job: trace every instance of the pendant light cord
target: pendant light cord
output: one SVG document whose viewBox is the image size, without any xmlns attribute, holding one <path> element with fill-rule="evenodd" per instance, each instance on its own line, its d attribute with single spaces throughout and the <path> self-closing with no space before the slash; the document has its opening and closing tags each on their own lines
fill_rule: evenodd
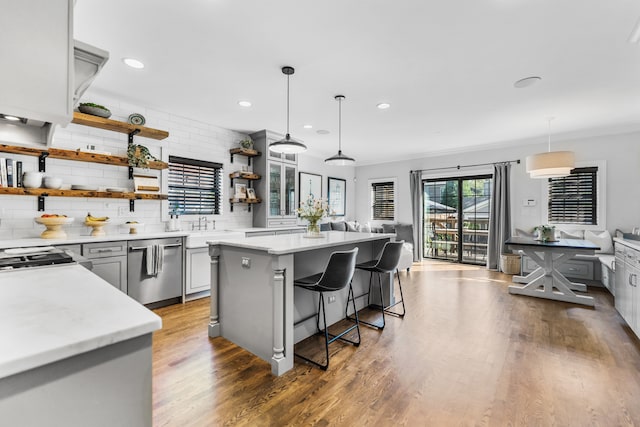
<svg viewBox="0 0 640 427">
<path fill-rule="evenodd" d="M 341 110 L 342 98 L 337 99 L 339 100 L 339 153 L 341 153 Z"/>
<path fill-rule="evenodd" d="M 289 125 L 289 121 L 290 107 L 289 102 L 290 104 L 289 86 L 290 76 L 291 75 L 287 74 L 287 126 L 286 140 L 290 138 Z"/>
</svg>

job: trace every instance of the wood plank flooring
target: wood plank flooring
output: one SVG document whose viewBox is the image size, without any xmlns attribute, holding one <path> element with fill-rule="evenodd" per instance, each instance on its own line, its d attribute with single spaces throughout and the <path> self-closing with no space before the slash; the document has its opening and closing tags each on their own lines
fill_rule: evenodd
<svg viewBox="0 0 640 427">
<path fill-rule="evenodd" d="M 270 365 L 221 337 L 210 339 L 207 334 L 209 298 L 155 310 L 163 319 L 163 329 L 153 336 L 153 417 L 155 426 L 283 426 L 288 425 L 347 426 L 640 426 L 640 342 L 613 308 L 613 299 L 606 290 L 590 288 L 589 294 L 596 298 L 595 309 L 565 303 L 507 294 L 511 277 L 479 267 L 427 261 L 413 266 L 411 273 L 401 273 L 408 314 L 402 319 L 389 317 L 384 332 L 362 327 L 362 345 L 357 348 L 337 342 L 331 345 L 331 363 L 326 373 L 297 359 L 293 370 L 278 378 L 270 375 Z"/>
</svg>

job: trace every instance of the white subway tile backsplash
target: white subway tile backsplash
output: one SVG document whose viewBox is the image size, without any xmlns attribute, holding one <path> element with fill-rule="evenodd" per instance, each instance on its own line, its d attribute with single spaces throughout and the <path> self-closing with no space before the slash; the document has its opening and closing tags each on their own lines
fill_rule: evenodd
<svg viewBox="0 0 640 427">
<path fill-rule="evenodd" d="M 112 119 L 126 121 L 129 115 L 134 112 L 144 115 L 147 120 L 147 126 L 168 131 L 171 137 L 161 141 L 140 137 L 134 137 L 134 143 L 145 145 L 154 156 L 166 159 L 168 154 L 223 163 L 223 201 L 228 198 L 229 190 L 228 173 L 247 163 L 237 157 L 231 165 L 228 150 L 236 145 L 245 135 L 207 123 L 166 112 L 144 107 L 89 91 L 81 102 L 93 102 L 104 105 L 112 111 Z M 121 199 L 77 198 L 49 197 L 45 199 L 45 211 L 49 213 L 62 213 L 75 218 L 75 222 L 66 228 L 69 235 L 88 235 L 91 230 L 82 223 L 87 212 L 97 215 L 110 217 L 112 223 L 105 228 L 108 234 L 123 234 L 129 231 L 120 224 L 133 218 L 145 224 L 143 232 L 165 231 L 165 225 L 162 219 L 162 202 L 151 200 L 139 200 L 135 202 L 135 212 L 129 212 L 129 201 Z M 108 165 L 52 159 L 47 159 L 45 174 L 62 178 L 64 185 L 78 184 L 95 185 L 103 189 L 107 187 L 133 188 L 133 182 L 129 180 L 127 168 Z M 45 228 L 34 222 L 34 218 L 41 215 L 37 210 L 37 197 L 0 196 L 0 239 L 37 237 Z M 88 145 L 94 145 L 96 150 L 109 152 L 113 155 L 126 156 L 128 136 L 124 134 L 70 123 L 66 128 L 56 128 L 52 146 L 67 149 L 86 149 Z M 231 213 L 226 201 L 222 206 L 223 214 L 209 216 L 216 221 L 216 229 L 247 227 L 252 225 L 252 214 L 240 205 Z M 35 157 L 17 155 L 12 157 L 23 162 L 23 171 L 38 171 L 38 163 Z M 181 216 L 184 230 L 198 216 Z M 136 173 L 159 176 L 161 171 L 136 169 Z"/>
</svg>

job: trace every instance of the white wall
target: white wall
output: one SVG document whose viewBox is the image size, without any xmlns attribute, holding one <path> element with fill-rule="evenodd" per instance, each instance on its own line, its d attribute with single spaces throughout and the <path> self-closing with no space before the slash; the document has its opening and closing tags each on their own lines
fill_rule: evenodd
<svg viewBox="0 0 640 427">
<path fill-rule="evenodd" d="M 356 199 L 354 195 L 356 191 L 355 180 L 355 172 L 356 168 L 352 166 L 333 166 L 324 164 L 324 159 L 313 157 L 307 154 L 303 154 L 299 156 L 298 167 L 298 171 L 322 175 L 322 197 L 327 199 L 328 181 L 328 177 L 346 179 L 346 208 L 344 217 L 336 217 L 336 220 L 354 220 L 356 215 Z M 305 221 L 300 221 L 300 224 L 305 224 Z"/>
<path fill-rule="evenodd" d="M 102 94 L 88 91 L 81 101 L 98 103 L 110 109 L 112 113 L 111 119 L 126 121 L 130 113 L 141 113 L 147 119 L 146 126 L 168 131 L 170 136 L 161 141 L 136 136 L 134 142 L 148 147 L 152 154 L 166 161 L 169 154 L 222 163 L 224 180 L 223 191 L 223 214 L 208 217 L 216 220 L 216 228 L 250 227 L 252 223 L 251 213 L 244 209 L 235 209 L 231 214 L 227 200 L 229 196 L 229 173 L 239 168 L 242 159 L 230 164 L 229 149 L 236 146 L 245 135 L 222 128 L 209 123 L 204 123 L 180 116 L 178 112 L 164 112 L 126 103 Z M 124 233 L 125 229 L 116 225 L 133 218 L 145 224 L 145 231 L 164 231 L 168 202 L 148 200 L 135 202 L 135 213 L 129 213 L 129 201 L 123 199 L 75 198 L 51 197 L 46 199 L 45 212 L 65 214 L 76 218 L 75 223 L 66 229 L 69 235 L 88 235 L 91 230 L 82 224 L 87 211 L 97 216 L 109 216 L 114 224 L 106 227 L 107 234 Z M 102 189 L 109 187 L 133 188 L 133 183 L 128 178 L 128 168 L 109 165 L 52 159 L 47 159 L 46 175 L 62 177 L 65 185 L 77 184 L 94 185 Z M 43 213 L 37 211 L 37 197 L 1 196 L 0 201 L 0 239 L 38 237 L 44 227 L 34 223 L 33 218 Z M 56 128 L 52 145 L 59 148 L 72 149 L 86 149 L 87 145 L 94 145 L 96 150 L 107 151 L 114 155 L 126 156 L 128 135 L 69 123 L 66 128 Z M 37 158 L 3 153 L 0 156 L 23 161 L 23 171 L 38 171 Z M 188 229 L 196 218 L 182 217 L 183 229 Z M 159 175 L 159 171 L 147 170 L 143 173 Z"/>
<path fill-rule="evenodd" d="M 398 207 L 397 218 L 398 222 L 412 222 L 409 188 L 409 171 L 413 170 L 476 164 L 521 159 L 521 164 L 512 164 L 511 180 L 512 214 L 513 227 L 526 229 L 549 222 L 542 217 L 541 196 L 545 188 L 545 180 L 530 179 L 525 171 L 525 159 L 527 155 L 547 151 L 547 143 L 543 139 L 538 143 L 515 142 L 491 149 L 422 158 L 412 160 L 356 167 L 356 219 L 360 222 L 370 221 L 368 179 L 396 177 Z M 562 140 L 554 138 L 552 142 L 552 150 L 571 150 L 575 152 L 577 162 L 602 161 L 606 162 L 606 228 L 612 232 L 618 229 L 629 231 L 640 223 L 640 133 L 634 133 Z M 485 167 L 472 169 L 452 169 L 428 173 L 445 177 L 450 176 L 469 175 L 490 170 Z M 530 198 L 536 199 L 537 203 L 536 207 L 522 207 L 522 201 Z"/>
</svg>

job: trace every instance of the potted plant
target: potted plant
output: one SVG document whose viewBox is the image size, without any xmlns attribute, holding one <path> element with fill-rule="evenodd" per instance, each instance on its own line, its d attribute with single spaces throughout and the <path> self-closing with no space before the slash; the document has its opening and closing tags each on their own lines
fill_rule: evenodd
<svg viewBox="0 0 640 427">
<path fill-rule="evenodd" d="M 538 233 L 538 236 L 536 240 L 539 240 L 543 242 L 551 242 L 556 241 L 555 236 L 555 226 L 545 225 L 535 226 L 533 231 Z"/>
<path fill-rule="evenodd" d="M 101 105 L 93 103 L 80 103 L 78 108 L 80 112 L 88 114 L 105 118 L 109 118 L 111 115 L 111 111 L 107 108 Z"/>
<path fill-rule="evenodd" d="M 249 137 L 246 138 L 240 141 L 240 146 L 244 149 L 253 149 L 253 140 Z"/>
<path fill-rule="evenodd" d="M 158 161 L 160 160 L 150 154 L 148 148 L 142 145 L 136 144 L 129 144 L 127 152 L 128 162 L 129 166 L 143 168 L 147 169 L 150 161 Z"/>
</svg>

